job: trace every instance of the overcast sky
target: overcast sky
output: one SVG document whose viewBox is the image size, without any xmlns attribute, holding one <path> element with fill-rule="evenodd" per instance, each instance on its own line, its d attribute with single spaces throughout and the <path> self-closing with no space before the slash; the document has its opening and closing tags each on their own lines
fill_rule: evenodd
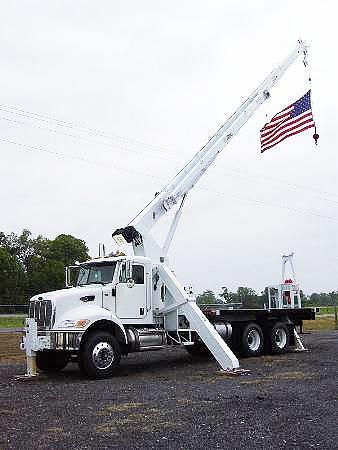
<svg viewBox="0 0 338 450">
<path fill-rule="evenodd" d="M 320 136 L 319 146 L 314 145 L 311 130 L 289 139 L 261 155 L 259 145 L 259 130 L 267 119 L 304 94 L 310 87 L 300 58 L 271 92 L 272 96 L 255 114 L 226 148 L 190 195 L 170 252 L 171 262 L 182 282 L 193 285 L 197 292 L 210 288 L 220 293 L 220 286 L 249 286 L 260 292 L 267 284 L 280 280 L 281 253 L 294 251 L 297 277 L 304 292 L 338 290 L 338 239 L 337 50 L 337 7 L 335 1 L 220 1 L 216 0 L 126 1 L 13 0 L 1 3 L 0 26 L 1 84 L 0 113 L 0 198 L 1 204 L 0 227 L 1 231 L 19 233 L 24 228 L 51 238 L 63 232 L 86 240 L 92 256 L 96 256 L 99 241 L 115 250 L 110 234 L 117 228 L 126 225 L 225 121 L 277 64 L 290 53 L 301 36 L 310 46 L 313 100 L 313 111 Z"/>
</svg>

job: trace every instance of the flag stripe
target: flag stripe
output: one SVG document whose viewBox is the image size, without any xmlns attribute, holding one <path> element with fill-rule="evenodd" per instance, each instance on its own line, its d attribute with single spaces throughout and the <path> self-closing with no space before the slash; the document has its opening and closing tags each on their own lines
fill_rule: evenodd
<svg viewBox="0 0 338 450">
<path fill-rule="evenodd" d="M 275 122 L 277 121 L 286 120 L 283 118 L 288 117 L 289 117 L 290 113 L 291 112 L 287 112 L 287 113 L 279 115 L 274 116 L 271 120 L 270 123 L 264 125 L 264 127 L 260 130 L 261 132 L 266 129 L 272 128 L 277 125 L 276 124 Z"/>
<path fill-rule="evenodd" d="M 287 127 L 282 130 L 278 130 L 278 134 L 261 142 L 262 147 L 269 143 L 274 141 L 275 140 L 279 139 L 280 136 L 288 132 L 303 126 L 304 124 L 313 122 L 312 116 L 310 119 L 304 120 L 298 123 L 294 126 L 292 126 L 289 128 L 287 128 Z"/>
<path fill-rule="evenodd" d="M 312 113 L 310 113 L 310 117 L 302 117 L 300 120 L 298 119 L 291 121 L 286 122 L 282 127 L 280 127 L 272 133 L 267 136 L 264 136 L 261 140 L 261 144 L 264 145 L 272 140 L 277 139 L 282 134 L 288 131 L 295 129 L 304 124 L 309 123 L 313 121 Z"/>
<path fill-rule="evenodd" d="M 262 149 L 262 153 L 266 150 L 271 148 L 278 144 L 287 138 L 299 133 L 308 129 L 312 127 L 315 127 L 315 125 L 314 123 L 310 123 L 312 124 L 306 126 L 303 128 L 292 133 L 288 134 L 284 136 L 279 140 L 270 145 L 263 148 Z"/>
<path fill-rule="evenodd" d="M 265 138 L 274 134 L 277 130 L 289 125 L 290 124 L 291 125 L 297 122 L 298 121 L 305 119 L 304 118 L 312 116 L 312 112 L 305 112 L 305 113 L 301 115 L 294 119 L 288 118 L 290 119 L 285 119 L 280 123 L 275 125 L 273 128 L 266 131 L 265 130 L 261 132 L 261 138 Z"/>
</svg>

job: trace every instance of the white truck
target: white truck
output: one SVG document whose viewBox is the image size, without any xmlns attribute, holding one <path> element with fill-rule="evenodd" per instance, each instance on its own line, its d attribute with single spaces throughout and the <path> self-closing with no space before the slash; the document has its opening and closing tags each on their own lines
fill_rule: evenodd
<svg viewBox="0 0 338 450">
<path fill-rule="evenodd" d="M 77 267 L 78 275 L 73 287 L 69 285 L 71 267 L 66 269 L 66 289 L 40 294 L 31 298 L 22 346 L 26 352 L 28 377 L 36 376 L 36 366 L 40 371 L 51 372 L 63 369 L 70 360 L 77 359 L 83 372 L 90 378 L 103 378 L 112 376 L 120 362 L 121 356 L 134 352 L 161 349 L 176 345 L 184 346 L 191 354 L 211 352 L 223 370 L 233 373 L 241 373 L 238 359 L 234 352 L 247 355 L 260 355 L 263 351 L 282 352 L 292 345 L 303 347 L 295 329 L 295 324 L 302 320 L 315 318 L 313 310 L 302 308 L 284 308 L 282 304 L 275 308 L 256 310 L 233 310 L 217 307 L 203 311 L 197 305 L 194 296 L 183 288 L 170 267 L 167 255 L 188 194 L 225 146 L 270 95 L 270 90 L 279 80 L 291 64 L 302 54 L 306 65 L 307 47 L 302 41 L 298 41 L 296 48 L 262 83 L 243 103 L 206 144 L 128 225 L 115 231 L 112 236 L 119 245 L 129 245 L 133 247 L 132 257 L 120 252 L 81 263 Z M 152 227 L 173 207 L 176 211 L 163 246 L 159 245 L 150 234 Z"/>
</svg>

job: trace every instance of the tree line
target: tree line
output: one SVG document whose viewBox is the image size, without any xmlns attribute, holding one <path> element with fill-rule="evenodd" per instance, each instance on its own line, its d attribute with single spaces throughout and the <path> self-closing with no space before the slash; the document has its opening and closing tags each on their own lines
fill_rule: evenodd
<svg viewBox="0 0 338 450">
<path fill-rule="evenodd" d="M 88 250 L 85 241 L 71 235 L 61 234 L 53 239 L 49 239 L 41 235 L 34 238 L 29 230 L 25 229 L 21 234 L 12 233 L 6 234 L 0 231 L 0 304 L 22 304 L 27 302 L 30 297 L 37 294 L 54 290 L 61 289 L 65 286 L 65 267 L 73 264 L 77 261 L 81 262 L 89 259 Z M 220 293 L 215 295 L 213 291 L 208 289 L 197 296 L 197 302 L 201 304 L 224 303 L 240 303 L 243 308 L 262 308 L 268 303 L 266 293 L 257 294 L 251 287 L 238 287 L 237 292 L 231 292 L 227 287 L 223 286 Z M 338 290 L 327 293 L 314 293 L 306 297 L 301 290 L 301 297 L 303 306 L 329 306 L 338 305 Z"/>
<path fill-rule="evenodd" d="M 25 229 L 21 234 L 17 234 L 13 233 L 7 234 L 0 232 L 0 304 L 22 304 L 27 302 L 29 298 L 36 294 L 63 288 L 65 285 L 65 267 L 74 264 L 76 260 L 80 262 L 89 259 L 88 249 L 84 241 L 71 235 L 62 234 L 53 239 L 48 239 L 41 235 L 34 238 L 29 230 Z"/>
<path fill-rule="evenodd" d="M 257 294 L 252 288 L 246 287 L 238 287 L 237 292 L 232 292 L 227 289 L 227 287 L 222 287 L 222 291 L 216 296 L 212 290 L 206 290 L 197 296 L 197 304 L 208 304 L 235 303 L 240 304 L 242 308 L 264 308 L 264 305 L 268 305 L 268 299 L 266 289 L 261 294 Z M 307 307 L 314 306 L 312 307 L 329 306 L 338 306 L 338 291 L 333 291 L 329 293 L 313 293 L 307 296 L 306 296 L 301 289 L 300 294 L 302 305 L 303 307 Z"/>
</svg>

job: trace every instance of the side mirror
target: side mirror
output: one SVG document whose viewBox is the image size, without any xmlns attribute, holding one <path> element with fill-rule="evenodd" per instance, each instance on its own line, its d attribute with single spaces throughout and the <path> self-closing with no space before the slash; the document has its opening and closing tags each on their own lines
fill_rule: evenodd
<svg viewBox="0 0 338 450">
<path fill-rule="evenodd" d="M 73 287 L 70 283 L 70 267 L 66 267 L 65 270 L 65 285 L 68 289 L 68 287 Z"/>
<path fill-rule="evenodd" d="M 78 265 L 75 265 L 71 266 L 67 266 L 65 269 L 65 285 L 67 288 L 74 287 L 71 276 L 71 269 L 75 270 L 79 270 L 80 266 Z M 73 282 L 74 280 L 76 285 L 75 277 L 73 274 Z"/>
</svg>

